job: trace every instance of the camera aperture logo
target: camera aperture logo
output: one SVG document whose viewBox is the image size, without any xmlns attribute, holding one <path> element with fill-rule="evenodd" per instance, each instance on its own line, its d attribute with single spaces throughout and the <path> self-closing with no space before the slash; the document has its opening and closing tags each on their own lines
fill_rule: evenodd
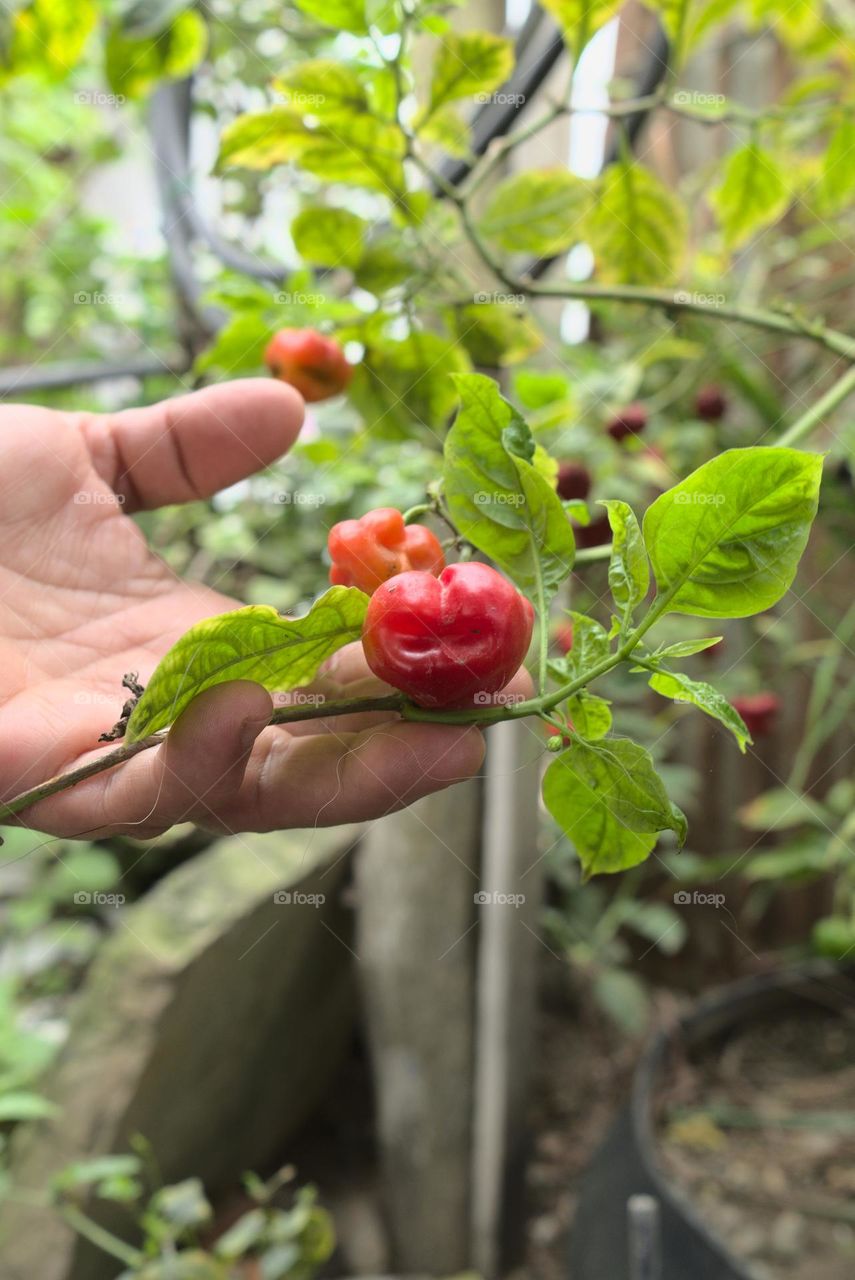
<svg viewBox="0 0 855 1280">
<path fill-rule="evenodd" d="M 526 903 L 525 895 L 520 893 L 508 893 L 497 891 L 478 891 L 473 896 L 474 904 L 478 906 L 490 905 L 511 906 L 518 908 Z"/>
<path fill-rule="evenodd" d="M 707 893 L 697 890 L 691 891 L 684 890 L 676 892 L 673 896 L 674 905 L 680 906 L 691 905 L 712 906 L 718 909 L 726 903 L 725 895 L 720 893 Z"/>
<path fill-rule="evenodd" d="M 296 890 L 279 890 L 273 893 L 273 901 L 275 905 L 298 906 L 310 906 L 317 909 L 324 905 L 327 897 L 321 893 L 308 893 Z"/>
</svg>

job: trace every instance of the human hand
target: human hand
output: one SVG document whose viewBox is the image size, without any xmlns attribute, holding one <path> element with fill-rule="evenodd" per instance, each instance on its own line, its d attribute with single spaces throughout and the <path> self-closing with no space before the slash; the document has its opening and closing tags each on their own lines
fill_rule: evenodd
<svg viewBox="0 0 855 1280">
<path fill-rule="evenodd" d="M 124 697 L 119 686 L 123 672 L 138 671 L 144 682 L 169 647 L 197 620 L 234 608 L 237 602 L 202 585 L 181 581 L 150 549 L 130 513 L 205 497 L 272 463 L 293 444 L 302 422 L 302 401 L 291 388 L 269 380 L 247 379 L 213 387 L 156 405 L 109 415 L 68 414 L 30 406 L 0 408 L 0 468 L 5 479 L 0 517 L 0 790 L 5 799 L 92 758 L 99 734 L 118 717 Z M 264 688 L 244 680 L 209 690 L 186 709 L 163 744 L 33 805 L 21 815 L 26 825 L 57 835 L 90 837 L 122 832 L 147 839 L 186 819 L 213 831 L 258 830 L 348 822 L 376 817 L 478 771 L 484 749 L 477 728 L 401 722 L 375 714 L 268 727 L 273 702 Z M 316 687 L 335 696 L 361 697 L 381 690 L 355 644 L 335 655 Z"/>
</svg>

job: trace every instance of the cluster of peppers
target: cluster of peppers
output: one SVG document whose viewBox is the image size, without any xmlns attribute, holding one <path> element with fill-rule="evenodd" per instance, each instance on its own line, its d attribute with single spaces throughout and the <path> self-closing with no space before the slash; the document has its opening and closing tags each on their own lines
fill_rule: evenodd
<svg viewBox="0 0 855 1280">
<path fill-rule="evenodd" d="M 400 510 L 380 507 L 359 519 L 343 521 L 332 528 L 328 540 L 331 583 L 357 587 L 371 596 L 361 640 L 369 667 L 381 680 L 406 693 L 416 704 L 427 707 L 465 706 L 480 697 L 485 699 L 505 687 L 522 664 L 531 642 L 534 614 L 531 604 L 506 578 L 489 566 L 474 561 L 447 566 L 442 548 L 436 536 L 424 526 L 405 524 Z"/>
</svg>

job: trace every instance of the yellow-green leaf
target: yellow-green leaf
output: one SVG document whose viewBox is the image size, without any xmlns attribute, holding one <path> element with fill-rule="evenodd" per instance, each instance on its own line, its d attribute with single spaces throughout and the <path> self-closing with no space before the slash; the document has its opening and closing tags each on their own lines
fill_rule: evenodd
<svg viewBox="0 0 855 1280">
<path fill-rule="evenodd" d="M 543 8 L 552 15 L 560 27 L 566 43 L 574 54 L 578 55 L 594 34 L 617 14 L 622 6 L 623 0 L 542 0 Z"/>
<path fill-rule="evenodd" d="M 242 115 L 225 128 L 222 134 L 217 168 L 221 170 L 230 165 L 262 170 L 296 159 L 312 141 L 312 136 L 304 125 L 300 114 L 291 107 L 277 106 L 262 112 Z"/>
<path fill-rule="evenodd" d="M 581 219 L 591 204 L 593 191 L 590 183 L 565 169 L 557 168 L 524 172 L 513 176 L 500 183 L 491 196 L 479 222 L 480 233 L 509 252 L 525 252 L 550 256 L 569 248 L 581 238 Z"/>
<path fill-rule="evenodd" d="M 454 33 L 442 38 L 436 57 L 431 83 L 428 116 L 446 103 L 477 93 L 488 94 L 505 81 L 512 71 L 514 62 L 513 43 L 508 39 L 488 32 L 474 31 L 460 34 Z"/>
<path fill-rule="evenodd" d="M 367 224 L 362 218 L 348 210 L 315 206 L 301 211 L 291 224 L 291 233 L 297 250 L 305 260 L 317 265 L 332 268 L 338 267 L 355 268 L 361 260 Z"/>
<path fill-rule="evenodd" d="M 777 221 L 787 209 L 790 200 L 789 189 L 780 166 L 774 158 L 756 143 L 752 142 L 732 154 L 726 163 L 722 182 L 713 194 L 712 201 L 722 227 L 727 245 L 732 248 L 742 244 L 758 232 Z"/>
<path fill-rule="evenodd" d="M 271 606 L 254 606 L 238 609 L 200 622 L 183 635 L 158 665 L 130 718 L 125 740 L 134 742 L 172 724 L 197 695 L 219 684 L 244 679 L 263 685 L 269 692 L 285 692 L 311 682 L 322 663 L 342 646 L 360 637 L 369 598 L 355 588 L 334 586 L 315 602 L 307 615 L 296 619 L 284 618 Z"/>
<path fill-rule="evenodd" d="M 584 235 L 595 256 L 598 277 L 601 281 L 632 284 L 668 284 L 676 278 L 685 249 L 687 220 L 683 203 L 659 181 L 652 172 L 635 163 L 618 163 L 609 167 L 598 183 L 596 202 L 584 222 Z"/>
<path fill-rule="evenodd" d="M 367 35 L 369 29 L 366 14 L 366 6 L 364 0 L 295 0 L 296 7 L 308 16 L 329 27 L 359 35 Z"/>
</svg>

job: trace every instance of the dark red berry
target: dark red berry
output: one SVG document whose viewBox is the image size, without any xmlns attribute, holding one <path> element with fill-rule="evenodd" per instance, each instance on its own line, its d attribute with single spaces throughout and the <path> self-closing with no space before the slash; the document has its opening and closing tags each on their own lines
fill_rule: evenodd
<svg viewBox="0 0 855 1280">
<path fill-rule="evenodd" d="M 608 517 L 605 513 L 601 516 L 597 516 L 588 526 L 573 525 L 576 544 L 578 548 L 590 548 L 609 543 L 612 539 L 612 531 Z"/>
<path fill-rule="evenodd" d="M 697 417 L 708 422 L 716 422 L 722 419 L 727 409 L 727 401 L 722 390 L 718 385 L 712 384 L 703 387 L 698 390 L 695 401 L 695 409 Z"/>
<path fill-rule="evenodd" d="M 607 425 L 606 429 L 608 433 L 615 441 L 619 442 L 632 435 L 637 435 L 644 431 L 647 424 L 647 412 L 645 406 L 639 402 L 633 402 L 622 409 Z"/>
<path fill-rule="evenodd" d="M 576 499 L 583 500 L 590 494 L 591 485 L 591 477 L 589 471 L 583 464 L 572 461 L 565 461 L 560 464 L 558 472 L 557 487 L 558 494 L 564 501 Z"/>
</svg>

